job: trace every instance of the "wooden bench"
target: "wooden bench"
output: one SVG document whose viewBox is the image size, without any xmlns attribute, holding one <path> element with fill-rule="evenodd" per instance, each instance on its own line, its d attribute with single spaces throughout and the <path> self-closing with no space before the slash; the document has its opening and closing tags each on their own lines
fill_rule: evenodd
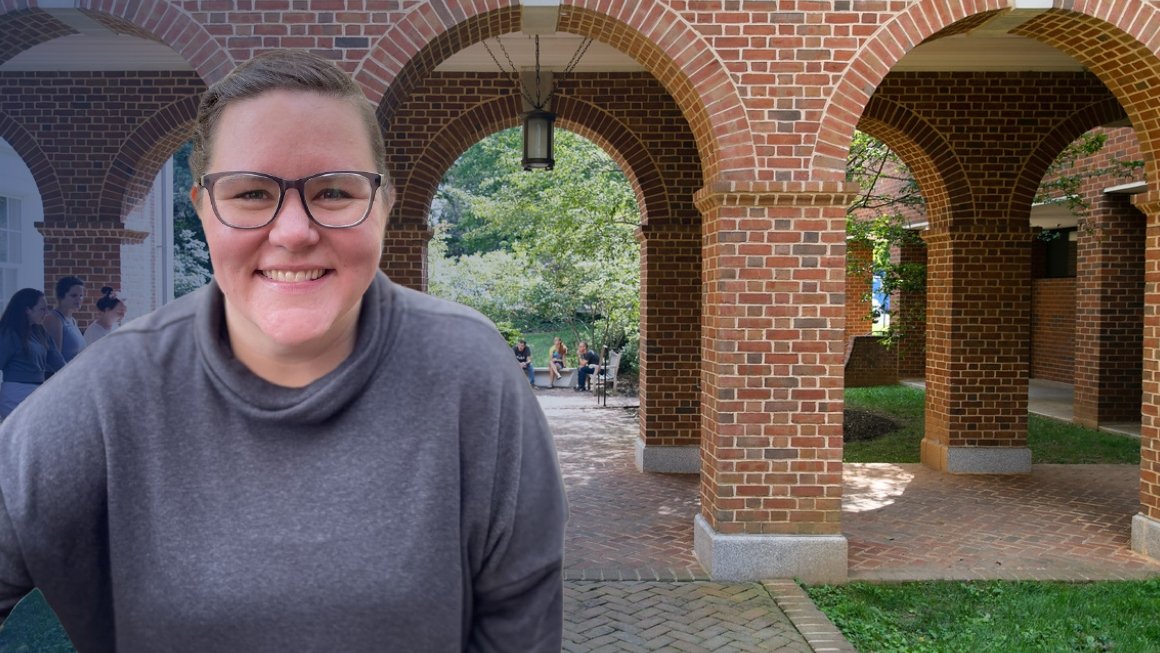
<svg viewBox="0 0 1160 653">
<path fill-rule="evenodd" d="M 563 388 L 574 387 L 576 384 L 576 368 L 565 368 L 561 371 L 561 375 L 554 386 L 550 385 L 550 380 L 549 372 L 547 367 L 534 367 L 535 379 L 535 386 L 546 388 L 550 387 Z"/>
</svg>

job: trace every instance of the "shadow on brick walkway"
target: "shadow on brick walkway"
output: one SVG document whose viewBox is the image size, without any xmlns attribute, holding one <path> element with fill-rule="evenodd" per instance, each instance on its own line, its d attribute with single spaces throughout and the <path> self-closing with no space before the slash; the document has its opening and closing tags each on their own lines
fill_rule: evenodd
<svg viewBox="0 0 1160 653">
<path fill-rule="evenodd" d="M 608 408 L 598 408 L 592 395 L 564 390 L 536 390 L 556 437 L 571 509 L 565 549 L 567 651 L 681 650 L 686 651 L 852 650 L 791 581 L 732 584 L 710 582 L 692 554 L 692 523 L 699 506 L 696 475 L 642 474 L 635 469 L 634 446 L 638 431 L 634 399 L 610 398 Z M 1129 540 L 1132 516 L 1138 511 L 1139 468 L 1134 465 L 1034 465 L 1030 476 L 942 475 L 920 465 L 847 464 L 844 469 L 843 534 L 848 538 L 850 579 L 904 580 L 963 579 L 1109 580 L 1160 577 L 1160 564 L 1131 552 Z M 648 644 L 653 636 L 668 645 Z"/>
</svg>

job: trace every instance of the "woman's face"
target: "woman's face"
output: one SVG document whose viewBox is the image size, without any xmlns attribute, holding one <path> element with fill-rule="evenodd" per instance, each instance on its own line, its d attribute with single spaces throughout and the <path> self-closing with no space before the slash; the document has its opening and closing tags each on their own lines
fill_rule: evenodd
<svg viewBox="0 0 1160 653">
<path fill-rule="evenodd" d="M 65 313 L 70 313 L 79 309 L 83 303 L 84 297 L 84 285 L 74 285 L 66 291 L 66 295 L 58 300 L 58 309 Z"/>
<path fill-rule="evenodd" d="M 309 219 L 298 191 L 290 189 L 275 220 L 264 228 L 245 230 L 229 227 L 217 220 L 206 191 L 195 188 L 194 201 L 207 238 L 216 279 L 225 297 L 228 327 L 233 347 L 254 346 L 285 354 L 303 346 L 323 346 L 354 335 L 362 296 L 378 271 L 386 219 L 393 197 L 378 191 L 369 217 L 356 227 L 340 229 L 322 228 Z M 273 91 L 229 105 L 222 113 L 212 139 L 207 172 L 247 171 L 264 173 L 291 180 L 327 171 L 378 171 L 360 113 L 351 101 L 308 92 Z"/>
<path fill-rule="evenodd" d="M 117 324 L 121 323 L 126 313 L 126 306 L 124 302 L 120 302 L 114 307 L 104 312 L 105 317 L 110 323 Z"/>
<path fill-rule="evenodd" d="M 26 312 L 30 325 L 42 325 L 46 315 L 47 315 L 47 304 L 45 299 L 42 295 L 33 307 L 26 309 Z"/>
</svg>

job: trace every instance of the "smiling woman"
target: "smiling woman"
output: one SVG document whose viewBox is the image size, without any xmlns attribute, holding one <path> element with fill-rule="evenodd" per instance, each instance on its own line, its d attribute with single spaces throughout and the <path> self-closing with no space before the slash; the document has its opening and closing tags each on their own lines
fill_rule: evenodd
<svg viewBox="0 0 1160 653">
<path fill-rule="evenodd" d="M 564 496 L 552 440 L 543 415 L 498 331 L 477 312 L 394 285 L 378 268 L 385 222 L 393 200 L 378 125 L 359 88 L 334 64 L 307 53 L 276 51 L 248 61 L 208 91 L 199 111 L 191 165 L 196 184 L 190 193 L 207 237 L 215 275 L 213 283 L 104 337 L 25 402 L 0 429 L 0 618 L 32 587 L 39 588 L 80 650 L 482 650 L 558 651 L 561 645 Z M 451 367 L 488 383 L 448 382 L 442 372 Z M 71 411 L 68 422 L 54 418 L 66 397 Z M 107 360 L 118 360 L 118 374 L 108 375 Z"/>
</svg>

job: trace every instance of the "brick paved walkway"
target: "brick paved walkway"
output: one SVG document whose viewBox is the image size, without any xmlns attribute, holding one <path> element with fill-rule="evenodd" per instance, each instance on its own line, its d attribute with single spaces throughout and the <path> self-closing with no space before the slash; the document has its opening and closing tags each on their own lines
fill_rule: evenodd
<svg viewBox="0 0 1160 653">
<path fill-rule="evenodd" d="M 635 469 L 634 446 L 637 430 L 635 402 L 612 396 L 607 407 L 598 409 L 591 395 L 562 390 L 536 390 L 555 435 L 569 499 L 570 516 L 565 547 L 565 651 L 572 653 L 638 652 L 642 651 L 804 653 L 815 651 L 854 651 L 794 583 L 711 583 L 692 554 L 692 521 L 699 505 L 697 476 L 642 474 Z"/>
<path fill-rule="evenodd" d="M 1160 576 L 1160 565 L 1130 551 L 1131 518 L 1138 510 L 1139 467 L 1132 465 L 1034 465 L 1030 476 L 969 476 L 940 474 L 918 464 L 846 464 L 842 525 L 849 542 L 849 566 L 851 579 L 915 580 L 930 579 L 1027 579 L 1060 580 L 1136 579 Z"/>
<path fill-rule="evenodd" d="M 565 551 L 566 651 L 853 651 L 792 581 L 730 584 L 710 582 L 692 554 L 692 520 L 699 507 L 696 475 L 641 474 L 635 469 L 636 410 L 623 398 L 611 398 L 607 408 L 597 408 L 591 395 L 562 390 L 537 390 L 555 434 L 571 508 Z M 1036 465 L 1028 476 L 962 476 L 938 474 L 919 465 L 846 464 L 842 524 L 848 541 L 851 579 L 912 580 L 939 579 L 1043 579 L 1074 580 L 1160 577 L 1160 565 L 1129 551 L 1130 521 L 1138 509 L 1138 468 L 1133 465 Z"/>
</svg>

